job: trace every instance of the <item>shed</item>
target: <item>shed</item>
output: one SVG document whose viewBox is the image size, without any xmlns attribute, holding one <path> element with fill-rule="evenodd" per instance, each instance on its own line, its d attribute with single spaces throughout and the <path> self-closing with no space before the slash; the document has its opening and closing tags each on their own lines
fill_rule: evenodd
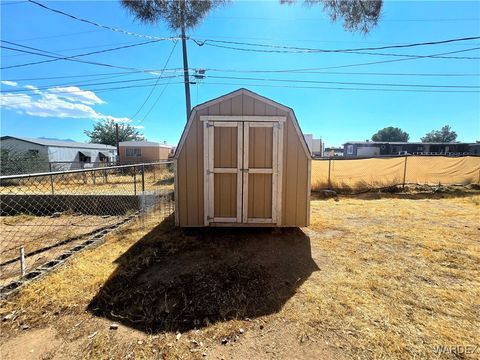
<svg viewBox="0 0 480 360">
<path fill-rule="evenodd" d="M 220 226 L 267 226 L 300 227 L 309 225 L 311 156 L 292 109 L 246 89 L 240 89 L 196 106 L 192 111 L 182 135 L 174 157 L 176 173 L 175 177 L 176 225 L 183 227 Z"/>
</svg>

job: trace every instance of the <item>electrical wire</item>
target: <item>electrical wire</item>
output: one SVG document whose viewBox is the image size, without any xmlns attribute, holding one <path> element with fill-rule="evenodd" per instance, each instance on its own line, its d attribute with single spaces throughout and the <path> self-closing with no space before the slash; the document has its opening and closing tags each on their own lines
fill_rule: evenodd
<svg viewBox="0 0 480 360">
<path fill-rule="evenodd" d="M 4 46 L 0 44 L 0 48 L 2 48 L 14 51 L 27 53 L 56 59 L 76 62 L 93 65 L 101 66 L 105 67 L 116 68 L 124 70 L 143 71 L 137 68 L 127 67 L 114 65 L 110 64 L 91 61 L 82 60 L 73 58 L 63 57 L 52 55 L 48 55 L 43 53 L 39 53 L 38 51 L 46 51 L 42 50 L 29 47 L 22 45 L 16 45 L 26 48 L 35 49 L 37 52 L 35 52 L 19 49 Z M 1 67 L 0 69 L 5 69 L 10 67 Z"/>
<path fill-rule="evenodd" d="M 339 49 L 327 49 L 311 48 L 295 47 L 280 45 L 253 43 L 232 41 L 209 39 L 201 40 L 189 37 L 189 39 L 193 41 L 200 46 L 207 45 L 211 43 L 229 44 L 247 46 L 288 50 L 291 50 L 295 52 L 319 52 L 332 53 L 343 52 L 372 51 L 390 49 L 408 48 L 422 46 L 429 46 L 456 42 L 460 42 L 480 39 L 480 36 L 473 36 L 469 37 L 458 38 L 436 41 L 420 42 L 416 43 L 391 45 L 376 47 L 355 48 Z M 252 51 L 265 52 L 279 52 L 277 51 L 261 50 L 257 49 L 252 49 Z M 247 51 L 246 49 L 238 49 Z"/>
<path fill-rule="evenodd" d="M 138 115 L 150 98 L 156 87 L 160 79 L 164 78 L 163 74 L 171 58 L 176 47 L 178 42 L 176 40 L 167 58 L 163 68 L 160 73 L 154 85 L 151 89 L 148 95 L 142 104 L 137 110 L 130 118 L 132 120 Z"/>
<path fill-rule="evenodd" d="M 66 13 L 66 12 L 52 8 L 39 2 L 32 0 L 26 0 L 29 2 L 50 11 L 70 18 L 75 20 L 95 26 L 101 28 L 110 30 L 114 32 L 121 33 L 132 36 L 154 40 L 179 40 L 179 37 L 159 37 L 141 34 L 136 33 L 132 32 L 119 28 L 109 26 L 98 23 L 94 21 L 78 17 L 74 15 Z"/>
<path fill-rule="evenodd" d="M 6 69 L 15 68 L 53 62 L 60 60 L 68 60 L 75 59 L 81 57 L 109 52 L 114 51 L 141 46 L 158 42 L 162 40 L 151 40 L 149 41 L 127 45 L 96 51 L 74 55 L 69 56 L 65 57 L 58 57 L 54 59 L 40 61 L 14 65 L 4 67 L 0 68 L 1 69 Z M 21 47 L 30 48 L 26 46 L 8 41 L 0 40 L 1 41 L 8 44 Z"/>
</svg>

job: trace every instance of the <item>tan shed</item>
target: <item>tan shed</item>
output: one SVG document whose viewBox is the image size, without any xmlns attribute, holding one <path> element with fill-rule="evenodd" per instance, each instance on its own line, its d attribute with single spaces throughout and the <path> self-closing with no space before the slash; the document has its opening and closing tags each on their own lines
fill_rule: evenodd
<svg viewBox="0 0 480 360">
<path fill-rule="evenodd" d="M 245 89 L 240 89 L 233 92 L 199 105 L 193 109 L 184 130 L 175 154 L 176 170 L 175 182 L 176 224 L 182 227 L 223 226 L 272 226 L 301 227 L 309 225 L 310 201 L 310 180 L 311 158 L 307 146 L 292 109 Z"/>
</svg>

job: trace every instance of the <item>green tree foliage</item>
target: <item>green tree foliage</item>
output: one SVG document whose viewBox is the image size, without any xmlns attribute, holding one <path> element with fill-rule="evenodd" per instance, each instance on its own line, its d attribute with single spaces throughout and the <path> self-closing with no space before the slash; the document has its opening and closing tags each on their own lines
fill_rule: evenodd
<svg viewBox="0 0 480 360">
<path fill-rule="evenodd" d="M 408 133 L 399 128 L 393 127 L 387 127 L 380 130 L 372 136 L 372 140 L 374 141 L 397 142 L 404 142 L 408 141 L 410 137 Z"/>
<path fill-rule="evenodd" d="M 89 141 L 92 143 L 96 143 L 114 146 L 116 146 L 116 123 L 112 120 L 103 120 L 95 123 L 92 131 L 85 130 L 84 132 L 90 139 Z M 144 140 L 144 136 L 139 131 L 139 130 L 132 126 L 127 124 L 120 124 L 119 127 L 119 142 L 126 141 L 140 141 Z"/>
<path fill-rule="evenodd" d="M 121 0 L 122 6 L 128 10 L 134 17 L 141 21 L 146 23 L 155 24 L 162 20 L 173 30 L 177 31 L 181 29 L 182 25 L 187 29 L 194 28 L 212 9 L 226 2 L 219 0 L 178 0 L 174 1 L 170 0 Z"/>
<path fill-rule="evenodd" d="M 423 142 L 454 142 L 457 138 L 457 133 L 451 129 L 452 128 L 448 125 L 444 125 L 440 130 L 433 130 L 425 135 L 425 136 L 421 138 L 422 143 Z"/>
<path fill-rule="evenodd" d="M 340 18 L 343 18 L 343 25 L 344 29 L 351 32 L 358 31 L 366 34 L 374 27 L 378 24 L 381 16 L 381 12 L 383 5 L 383 0 L 304 0 L 304 4 L 311 5 L 323 4 L 323 9 L 329 14 L 331 21 L 336 21 Z M 280 0 L 281 2 L 290 4 L 297 2 L 294 0 Z"/>
</svg>

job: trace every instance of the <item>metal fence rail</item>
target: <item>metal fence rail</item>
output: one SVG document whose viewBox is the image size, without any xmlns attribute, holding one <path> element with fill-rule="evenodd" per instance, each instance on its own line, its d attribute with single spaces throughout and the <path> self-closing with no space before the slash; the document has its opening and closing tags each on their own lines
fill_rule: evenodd
<svg viewBox="0 0 480 360">
<path fill-rule="evenodd" d="M 141 218 L 148 216 L 158 217 L 159 222 L 174 211 L 173 193 L 174 179 L 174 162 L 162 162 L 87 169 L 4 176 L 0 177 L 0 288 L 11 282 L 29 274 L 33 270 L 60 258 L 109 230 L 116 227 L 137 216 Z"/>
</svg>

